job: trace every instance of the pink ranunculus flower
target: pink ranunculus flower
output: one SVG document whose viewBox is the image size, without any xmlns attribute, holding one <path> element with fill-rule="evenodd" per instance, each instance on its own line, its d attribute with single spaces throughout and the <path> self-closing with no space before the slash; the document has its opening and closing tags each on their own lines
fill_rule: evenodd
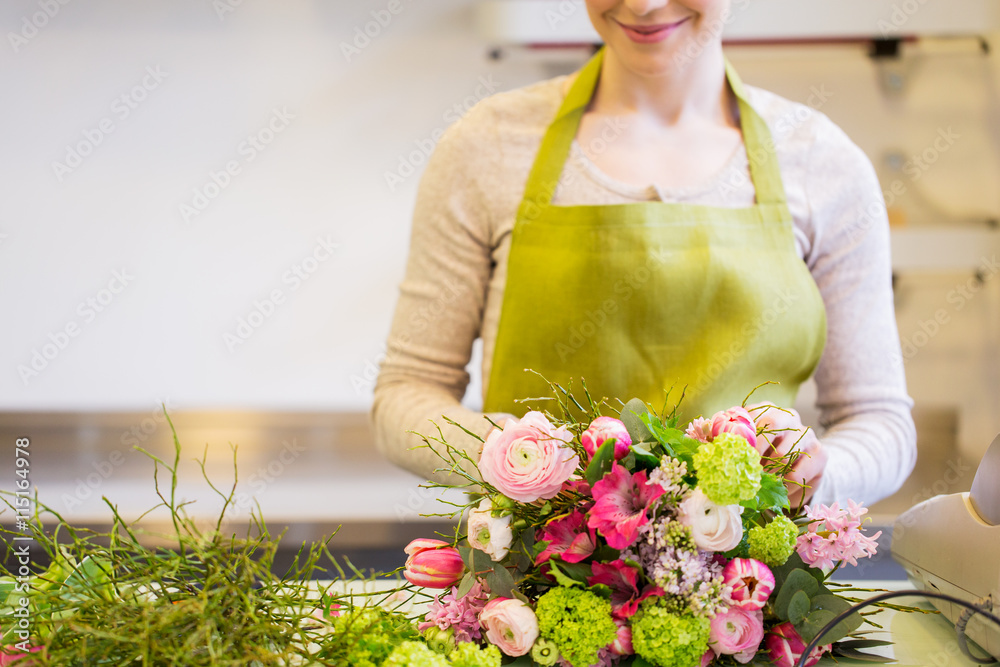
<svg viewBox="0 0 1000 667">
<path fill-rule="evenodd" d="M 710 646 L 717 655 L 731 655 L 739 662 L 745 664 L 754 658 L 764 637 L 763 618 L 763 612 L 759 610 L 748 610 L 737 608 L 730 608 L 723 612 L 718 614 L 712 618 L 710 628 Z"/>
<path fill-rule="evenodd" d="M 614 453 L 615 460 L 619 460 L 628 454 L 632 441 L 630 436 L 623 422 L 611 417 L 602 416 L 595 419 L 581 436 L 581 442 L 591 459 L 608 438 L 615 438 Z"/>
<path fill-rule="evenodd" d="M 465 567 L 459 552 L 446 542 L 434 539 L 419 538 L 410 542 L 404 550 L 408 556 L 403 573 L 405 578 L 415 585 L 432 588 L 449 588 L 462 577 Z"/>
<path fill-rule="evenodd" d="M 797 632 L 791 622 L 786 622 L 770 629 L 764 641 L 768 656 L 776 667 L 796 667 L 807 645 Z M 831 649 L 832 644 L 815 647 L 808 657 L 805 666 L 810 667 L 818 663 L 822 655 Z"/>
<path fill-rule="evenodd" d="M 506 598 L 495 598 L 489 602 L 481 613 L 479 619 L 490 643 L 496 646 L 508 656 L 515 657 L 528 654 L 539 634 L 538 621 L 532 609 L 521 600 Z"/>
<path fill-rule="evenodd" d="M 743 529 L 741 518 L 743 507 L 736 505 L 721 506 L 713 503 L 700 489 L 695 488 L 679 506 L 679 521 L 691 529 L 693 539 L 697 546 L 705 551 L 720 552 L 728 551 L 736 547 L 742 539 Z"/>
<path fill-rule="evenodd" d="M 645 470 L 630 474 L 626 468 L 614 461 L 610 472 L 592 486 L 596 505 L 591 508 L 588 525 L 598 531 L 612 548 L 620 550 L 628 548 L 637 538 L 639 529 L 649 521 L 647 512 L 653 504 L 664 492 L 663 487 L 657 484 L 648 484 L 647 475 Z"/>
<path fill-rule="evenodd" d="M 750 445 L 756 448 L 757 444 L 757 437 L 755 421 L 746 409 L 738 406 L 716 413 L 712 418 L 711 422 L 712 438 L 717 437 L 720 433 L 729 432 L 744 437 Z"/>
<path fill-rule="evenodd" d="M 575 511 L 566 516 L 550 521 L 539 533 L 538 541 L 550 543 L 538 554 L 534 564 L 539 565 L 555 555 L 559 555 L 565 563 L 577 563 L 589 557 L 595 549 L 597 544 L 597 538 L 593 528 L 588 528 L 583 513 Z"/>
<path fill-rule="evenodd" d="M 739 608 L 750 611 L 762 609 L 765 605 L 775 586 L 775 578 L 769 567 L 760 561 L 748 558 L 736 558 L 727 563 L 723 571 L 724 583 L 731 588 L 732 607 Z"/>
<path fill-rule="evenodd" d="M 520 420 L 508 419 L 502 430 L 492 430 L 484 443 L 478 467 L 484 481 L 491 485 L 504 495 L 515 500 L 526 503 L 554 497 L 579 466 L 579 458 L 568 444 L 573 436 L 567 427 L 557 428 L 540 412 L 529 412 Z"/>
</svg>

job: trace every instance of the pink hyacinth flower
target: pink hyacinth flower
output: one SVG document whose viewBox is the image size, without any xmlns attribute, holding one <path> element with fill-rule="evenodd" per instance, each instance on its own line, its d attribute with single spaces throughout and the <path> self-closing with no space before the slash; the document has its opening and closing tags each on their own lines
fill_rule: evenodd
<svg viewBox="0 0 1000 667">
<path fill-rule="evenodd" d="M 756 426 L 754 420 L 746 409 L 742 407 L 733 407 L 728 410 L 717 412 L 712 419 L 712 435 L 713 439 L 723 432 L 729 432 L 744 437 L 751 446 L 756 448 L 757 442 Z"/>
<path fill-rule="evenodd" d="M 610 417 L 602 416 L 595 419 L 581 436 L 581 443 L 591 459 L 608 438 L 615 438 L 614 453 L 614 458 L 618 460 L 626 456 L 632 443 L 631 438 L 623 422 Z"/>
<path fill-rule="evenodd" d="M 434 598 L 429 605 L 424 621 L 418 624 L 418 629 L 421 633 L 432 627 L 437 627 L 443 630 L 454 630 L 455 640 L 459 642 L 480 641 L 481 635 L 479 616 L 485 607 L 489 594 L 478 580 L 464 597 L 457 597 L 457 587 L 453 587 L 449 593 Z"/>
<path fill-rule="evenodd" d="M 769 567 L 760 561 L 753 559 L 735 558 L 726 565 L 723 571 L 724 583 L 731 588 L 732 607 L 748 610 L 758 610 L 764 607 L 775 586 L 775 578 Z"/>
<path fill-rule="evenodd" d="M 584 515 L 578 510 L 565 517 L 551 521 L 540 531 L 539 541 L 546 541 L 550 543 L 537 555 L 534 565 L 539 565 L 554 556 L 559 555 L 565 563 L 578 563 L 591 555 L 596 547 L 597 539 L 594 529 L 587 527 Z"/>
<path fill-rule="evenodd" d="M 821 505 L 817 508 L 805 507 L 810 522 L 807 531 L 798 537 L 796 550 L 804 562 L 813 567 L 824 569 L 832 568 L 837 562 L 845 561 L 853 565 L 857 565 L 857 558 L 870 557 L 877 552 L 877 538 L 881 535 L 881 531 L 871 536 L 864 535 L 861 531 L 862 518 L 868 509 L 850 500 L 846 510 L 840 510 L 838 503 L 834 503 L 830 506 Z"/>
<path fill-rule="evenodd" d="M 465 566 L 458 551 L 447 543 L 440 540 L 421 538 L 412 541 L 404 550 L 408 556 L 403 573 L 405 578 L 415 585 L 432 588 L 449 588 L 462 577 Z"/>
<path fill-rule="evenodd" d="M 608 563 L 594 562 L 591 566 L 592 576 L 587 579 L 588 585 L 592 586 L 600 584 L 608 586 L 611 590 L 612 615 L 617 619 L 625 620 L 635 615 L 641 602 L 649 597 L 665 595 L 663 589 L 653 584 L 647 584 L 640 593 L 638 586 L 638 569 L 628 565 L 623 560 L 619 559 Z"/>
<path fill-rule="evenodd" d="M 639 528 L 648 522 L 647 512 L 654 502 L 665 492 L 659 484 L 648 485 L 645 469 L 631 475 L 627 469 L 614 462 L 610 472 L 593 486 L 595 505 L 590 511 L 588 525 L 598 531 L 613 549 L 624 550 L 636 541 Z"/>
<path fill-rule="evenodd" d="M 776 667 L 796 667 L 806 647 L 805 643 L 795 629 L 793 623 L 786 622 L 772 628 L 765 637 L 765 647 L 769 658 Z M 808 657 L 805 666 L 812 667 L 818 663 L 822 655 L 831 649 L 832 645 L 828 644 L 814 649 Z"/>
</svg>

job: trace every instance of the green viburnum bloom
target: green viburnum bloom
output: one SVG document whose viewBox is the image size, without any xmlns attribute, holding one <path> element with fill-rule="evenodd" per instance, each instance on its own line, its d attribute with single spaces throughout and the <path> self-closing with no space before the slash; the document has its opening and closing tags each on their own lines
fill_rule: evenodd
<svg viewBox="0 0 1000 667">
<path fill-rule="evenodd" d="M 490 645 L 484 649 L 471 642 L 461 642 L 448 656 L 453 667 L 501 667 L 502 655 L 500 651 L 496 646 Z"/>
<path fill-rule="evenodd" d="M 331 621 L 332 631 L 338 635 L 344 647 L 342 654 L 338 654 L 337 659 L 356 667 L 378 667 L 394 650 L 402 641 L 419 639 L 419 635 L 405 617 L 376 608 L 355 608 Z"/>
<path fill-rule="evenodd" d="M 542 667 L 548 667 L 557 663 L 560 656 L 557 645 L 553 642 L 540 637 L 536 641 L 531 650 L 531 656 L 533 661 Z"/>
<path fill-rule="evenodd" d="M 780 515 L 763 527 L 755 526 L 749 530 L 748 537 L 749 556 L 766 564 L 771 567 L 778 567 L 784 564 L 794 551 L 799 532 L 797 526 L 787 517 Z"/>
<path fill-rule="evenodd" d="M 636 654 L 659 667 L 696 667 L 707 649 L 710 636 L 710 624 L 709 619 L 688 614 L 675 614 L 652 598 L 643 602 L 638 613 L 632 618 L 632 641 Z"/>
<path fill-rule="evenodd" d="M 433 651 L 424 643 L 412 641 L 406 641 L 399 645 L 382 664 L 382 667 L 413 667 L 419 665 L 423 667 L 449 667 L 450 663 L 445 657 Z"/>
<path fill-rule="evenodd" d="M 712 442 L 702 444 L 693 455 L 693 465 L 698 478 L 698 486 L 712 502 L 720 506 L 731 505 L 754 498 L 760 489 L 763 470 L 759 453 L 742 437 L 724 431 L 714 438 Z"/>
<path fill-rule="evenodd" d="M 555 587 L 539 597 L 535 611 L 542 637 L 555 643 L 561 656 L 574 667 L 586 667 L 597 662 L 597 652 L 616 639 L 617 628 L 612 619 L 610 602 L 587 590 L 573 587 Z"/>
</svg>

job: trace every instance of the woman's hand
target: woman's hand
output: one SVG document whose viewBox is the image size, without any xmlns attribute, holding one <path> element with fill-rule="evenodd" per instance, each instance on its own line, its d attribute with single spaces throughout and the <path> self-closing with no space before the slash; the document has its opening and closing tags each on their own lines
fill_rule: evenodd
<svg viewBox="0 0 1000 667">
<path fill-rule="evenodd" d="M 794 507 L 809 500 L 822 478 L 829 457 L 812 429 L 804 426 L 797 411 L 781 409 L 769 403 L 760 403 L 747 408 L 754 418 L 759 430 L 761 426 L 768 432 L 757 437 L 757 449 L 763 456 L 778 457 L 786 455 L 793 447 L 801 453 L 791 470 L 784 476 L 791 506 Z"/>
</svg>

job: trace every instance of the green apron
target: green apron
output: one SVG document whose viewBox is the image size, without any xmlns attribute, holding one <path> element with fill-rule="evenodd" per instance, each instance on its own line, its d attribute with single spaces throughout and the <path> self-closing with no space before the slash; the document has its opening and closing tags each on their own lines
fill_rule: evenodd
<svg viewBox="0 0 1000 667">
<path fill-rule="evenodd" d="M 748 103 L 738 75 L 727 65 L 728 82 L 738 98 L 743 136 L 756 195 L 756 205 L 738 209 L 657 202 L 599 206 L 553 206 L 551 201 L 582 117 L 596 87 L 603 58 L 603 49 L 582 69 L 544 137 L 529 177 L 512 235 L 504 297 L 484 410 L 522 414 L 528 409 L 552 404 L 514 401 L 552 395 L 545 382 L 526 368 L 564 385 L 584 379 L 593 398 L 625 401 L 637 396 L 659 409 L 672 386 L 671 404 L 687 389 L 680 411 L 685 420 L 740 404 L 754 387 L 767 381 L 778 382 L 758 389 L 752 398 L 791 407 L 800 384 L 812 374 L 822 353 L 826 335 L 825 309 L 815 282 L 795 250 L 791 218 L 769 128 Z"/>
</svg>

